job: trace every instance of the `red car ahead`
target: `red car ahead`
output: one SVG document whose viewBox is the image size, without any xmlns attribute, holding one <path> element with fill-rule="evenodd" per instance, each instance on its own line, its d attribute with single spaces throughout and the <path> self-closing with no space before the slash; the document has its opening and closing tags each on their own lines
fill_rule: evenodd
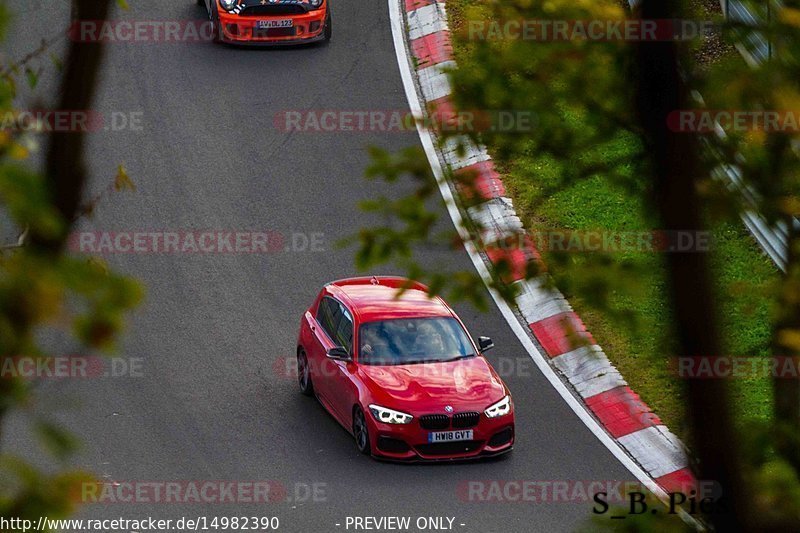
<svg viewBox="0 0 800 533">
<path fill-rule="evenodd" d="M 327 43 L 332 37 L 332 22 L 329 4 L 330 0 L 197 0 L 198 4 L 206 7 L 213 28 L 215 41 L 240 44 L 281 45 L 300 44 L 321 41 Z"/>
<path fill-rule="evenodd" d="M 394 276 L 339 280 L 326 285 L 302 318 L 297 349 L 298 378 L 302 394 L 315 395 L 337 421 L 353 434 L 359 451 L 379 458 L 395 460 L 444 460 L 476 458 L 502 454 L 511 450 L 514 442 L 514 412 L 510 391 L 481 353 L 493 347 L 491 339 L 482 336 L 475 344 L 457 315 L 441 298 L 429 296 L 427 286 Z M 409 287 L 400 297 L 396 296 L 399 287 Z"/>
</svg>

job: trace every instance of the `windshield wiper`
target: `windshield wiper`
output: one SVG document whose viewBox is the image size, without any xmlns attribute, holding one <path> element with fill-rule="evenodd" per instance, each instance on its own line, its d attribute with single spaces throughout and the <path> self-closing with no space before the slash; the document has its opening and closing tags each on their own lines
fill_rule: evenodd
<svg viewBox="0 0 800 533">
<path fill-rule="evenodd" d="M 467 355 L 459 355 L 452 359 L 447 360 L 449 361 L 452 361 L 469 358 L 475 357 L 475 354 L 469 354 Z"/>
</svg>

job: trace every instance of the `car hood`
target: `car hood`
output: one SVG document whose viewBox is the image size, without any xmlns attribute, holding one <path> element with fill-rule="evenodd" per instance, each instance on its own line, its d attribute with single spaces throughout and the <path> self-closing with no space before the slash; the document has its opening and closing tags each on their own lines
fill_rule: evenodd
<svg viewBox="0 0 800 533">
<path fill-rule="evenodd" d="M 486 360 L 480 356 L 450 362 L 386 366 L 361 365 L 360 370 L 372 396 L 371 401 L 388 407 L 417 413 L 434 411 L 440 413 L 446 404 L 452 406 L 455 411 L 464 410 L 476 410 L 481 411 L 507 394 L 505 385 Z"/>
</svg>

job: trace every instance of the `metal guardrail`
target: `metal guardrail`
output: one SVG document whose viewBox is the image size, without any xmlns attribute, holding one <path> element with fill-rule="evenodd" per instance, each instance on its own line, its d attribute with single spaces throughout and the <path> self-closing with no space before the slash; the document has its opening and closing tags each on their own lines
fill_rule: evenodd
<svg viewBox="0 0 800 533">
<path fill-rule="evenodd" d="M 723 177 L 742 192 L 745 201 L 754 208 L 743 212 L 741 216 L 746 226 L 761 247 L 781 270 L 786 271 L 788 251 L 787 247 L 788 235 L 786 224 L 779 223 L 771 227 L 756 210 L 758 197 L 743 183 L 740 166 L 735 165 L 722 165 Z M 745 25 L 754 26 L 761 20 L 770 20 L 773 11 L 782 7 L 780 0 L 768 0 L 760 5 L 762 13 L 758 13 L 753 10 L 752 4 L 747 4 L 739 0 L 720 0 L 723 12 L 729 20 Z M 759 32 L 752 31 L 736 47 L 747 63 L 754 68 L 772 58 L 772 46 L 768 39 Z M 720 138 L 724 138 L 724 133 L 719 127 L 717 131 Z M 800 226 L 800 222 L 794 217 L 793 222 L 796 228 Z"/>
<path fill-rule="evenodd" d="M 762 249 L 782 271 L 786 271 L 788 252 L 787 247 L 788 233 L 786 224 L 779 223 L 771 227 L 757 210 L 758 197 L 754 191 L 743 182 L 741 168 L 736 164 L 721 163 L 712 174 L 719 179 L 726 181 L 729 189 L 741 193 L 745 205 L 751 206 L 740 214 L 743 222 Z M 739 0 L 719 0 L 723 11 L 728 19 L 742 24 L 754 26 L 765 17 L 770 17 L 773 10 L 782 7 L 780 0 L 767 0 L 762 7 L 763 13 L 755 13 L 749 5 Z M 757 32 L 750 32 L 745 40 L 736 46 L 748 64 L 754 68 L 771 58 L 772 52 L 771 43 L 762 35 Z M 722 156 L 709 141 L 706 146 L 715 153 L 722 162 Z M 724 140 L 725 134 L 718 123 L 716 131 L 718 137 Z M 633 10 L 641 0 L 627 0 Z M 792 220 L 796 228 L 800 228 L 800 222 L 796 218 Z M 702 96 L 695 94 L 697 100 L 702 104 Z"/>
<path fill-rule="evenodd" d="M 771 227 L 755 209 L 745 209 L 740 215 L 742 220 L 761 248 L 781 270 L 785 271 L 788 259 L 787 254 L 787 246 L 788 234 L 786 225 L 781 222 Z M 741 168 L 737 165 L 731 165 L 722 163 L 712 172 L 712 176 L 726 182 L 729 190 L 738 192 L 742 197 L 745 204 L 753 207 L 757 205 L 757 194 L 743 182 Z M 800 228 L 800 221 L 794 219 L 795 227 Z M 713 151 L 713 147 L 708 143 L 707 147 Z"/>
<path fill-rule="evenodd" d="M 739 0 L 721 0 L 723 12 L 730 21 L 746 26 L 756 26 L 760 20 L 770 20 L 773 8 L 780 8 L 782 4 L 773 0 L 768 0 L 764 2 L 760 13 L 753 10 L 753 6 Z M 752 31 L 736 46 L 749 65 L 756 66 L 770 59 L 772 54 L 772 46 L 768 39 L 760 33 Z"/>
</svg>

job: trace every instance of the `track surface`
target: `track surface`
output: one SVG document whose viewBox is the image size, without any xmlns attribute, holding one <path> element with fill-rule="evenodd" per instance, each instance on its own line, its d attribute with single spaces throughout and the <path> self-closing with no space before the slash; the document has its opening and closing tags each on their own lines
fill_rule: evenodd
<svg viewBox="0 0 800 533">
<path fill-rule="evenodd" d="M 631 476 L 571 412 L 531 362 L 498 311 L 482 314 L 465 305 L 455 306 L 473 334 L 492 335 L 498 348 L 488 353 L 513 391 L 517 408 L 517 448 L 506 460 L 456 465 L 414 466 L 379 463 L 358 455 L 350 436 L 314 401 L 298 394 L 294 381 L 274 371 L 275 361 L 293 355 L 300 316 L 324 281 L 354 275 L 353 251 L 335 248 L 335 242 L 370 223 L 357 209 L 359 199 L 403 193 L 363 179 L 369 143 L 395 150 L 418 143 L 415 133 L 283 133 L 272 127 L 275 112 L 292 109 L 386 110 L 407 108 L 395 58 L 385 1 L 336 1 L 334 39 L 330 47 L 261 51 L 202 44 L 110 44 L 97 106 L 98 111 L 143 111 L 144 132 L 117 132 L 91 136 L 92 193 L 104 189 L 119 163 L 124 161 L 138 188 L 137 193 L 113 195 L 81 229 L 104 230 L 254 229 L 306 234 L 323 233 L 326 252 L 292 252 L 264 255 L 118 255 L 108 258 L 113 268 L 142 280 L 148 288 L 147 302 L 134 314 L 120 355 L 144 359 L 144 378 L 46 382 L 39 387 L 37 410 L 53 413 L 85 442 L 74 462 L 108 480 L 278 480 L 293 498 L 295 483 L 322 484 L 326 501 L 252 505 L 86 505 L 80 513 L 83 518 L 278 515 L 282 531 L 343 531 L 346 516 L 455 516 L 455 530 L 473 532 L 572 531 L 591 516 L 590 504 L 470 503 L 459 500 L 456 487 L 468 480 L 629 480 Z M 11 57 L 21 57 L 43 37 L 54 35 L 68 20 L 67 2 L 54 0 L 44 9 L 21 14 L 4 48 Z M 116 17 L 147 20 L 187 20 L 205 16 L 192 0 L 170 2 L 133 0 L 130 11 Z M 3 448 L 48 462 L 32 449 L 26 415 L 18 415 L 5 433 Z M 420 248 L 418 258 L 424 265 L 472 268 L 465 253 Z M 53 73 L 46 74 L 36 94 L 53 92 Z M 53 343 L 54 352 L 71 346 Z"/>
</svg>

